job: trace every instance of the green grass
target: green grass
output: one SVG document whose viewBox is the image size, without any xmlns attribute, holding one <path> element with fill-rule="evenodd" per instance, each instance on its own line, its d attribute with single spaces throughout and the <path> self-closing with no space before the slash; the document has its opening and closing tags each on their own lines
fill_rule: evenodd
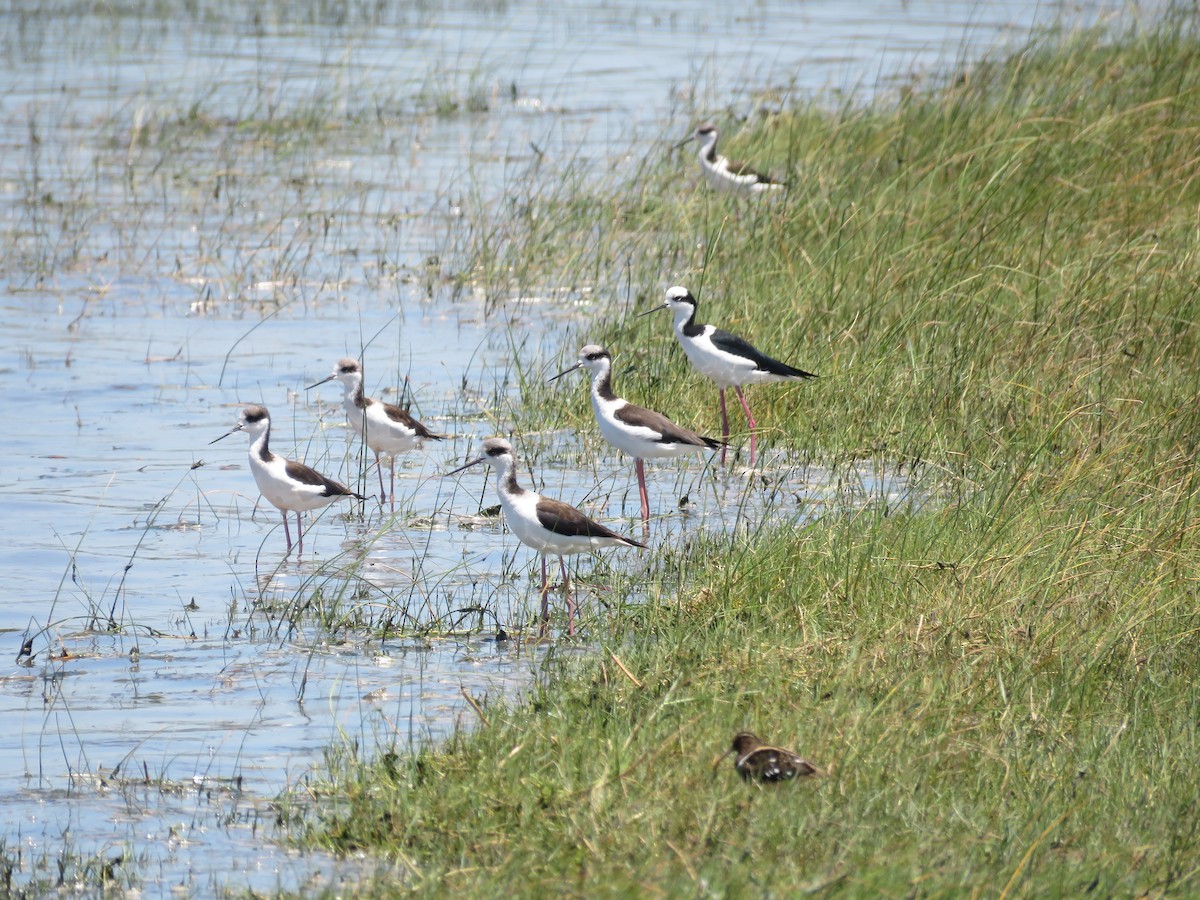
<svg viewBox="0 0 1200 900">
<path fill-rule="evenodd" d="M 622 392 L 698 427 L 716 428 L 714 390 L 689 373 L 665 322 L 618 313 L 650 306 L 675 281 L 701 291 L 701 320 L 710 318 L 824 377 L 800 388 L 754 388 L 752 399 L 770 441 L 837 462 L 881 453 L 939 481 L 939 501 L 918 512 L 875 508 L 665 548 L 644 589 L 650 600 L 602 634 L 593 657 L 551 658 L 547 679 L 517 707 L 487 706 L 478 727 L 416 757 L 332 755 L 308 840 L 327 849 L 386 853 L 412 874 L 404 885 L 375 883 L 375 893 L 788 896 L 807 889 L 858 895 L 1070 895 L 1191 894 L 1200 891 L 1200 617 L 1196 513 L 1200 383 L 1197 149 L 1200 145 L 1200 17 L 1182 10 L 1151 30 L 1044 39 L 1006 60 L 984 63 L 955 81 L 863 107 L 793 109 L 728 138 L 728 152 L 755 151 L 796 185 L 783 201 L 754 205 L 706 193 L 689 158 L 650 157 L 639 181 L 571 179 L 534 187 L 520 213 L 488 223 L 498 235 L 476 258 L 477 278 L 492 295 L 588 285 L 612 302 L 613 317 L 579 338 L 613 343 Z M 728 760 L 713 773 L 710 762 L 745 727 L 831 768 L 831 776 L 767 789 L 739 782 Z M 529 418 L 590 427 L 578 393 L 524 373 Z M 679 167 L 698 183 L 680 190 Z"/>
</svg>

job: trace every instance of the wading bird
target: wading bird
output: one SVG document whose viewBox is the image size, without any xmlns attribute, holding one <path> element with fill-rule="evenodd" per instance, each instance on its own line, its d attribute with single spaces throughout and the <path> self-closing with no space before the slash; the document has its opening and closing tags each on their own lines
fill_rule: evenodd
<svg viewBox="0 0 1200 900">
<path fill-rule="evenodd" d="M 803 380 L 817 376 L 779 361 L 762 353 L 740 337 L 717 327 L 696 322 L 697 300 L 684 286 L 673 286 L 667 290 L 665 303 L 639 314 L 646 315 L 661 309 L 670 309 L 674 315 L 674 334 L 693 367 L 718 385 L 722 423 L 722 441 L 728 443 L 729 427 L 725 396 L 726 388 L 733 387 L 747 416 L 751 433 L 750 466 L 754 465 L 756 450 L 756 423 L 741 389 L 741 385 L 771 382 Z M 723 448 L 722 463 L 726 454 Z"/>
<path fill-rule="evenodd" d="M 295 511 L 298 531 L 298 557 L 303 551 L 303 533 L 300 512 L 321 509 L 343 497 L 351 497 L 362 500 L 366 498 L 302 463 L 285 459 L 269 450 L 270 420 L 267 408 L 257 405 L 250 405 L 241 410 L 238 423 L 233 429 L 210 442 L 215 443 L 239 431 L 246 431 L 250 439 L 249 460 L 250 468 L 261 494 L 282 513 L 288 554 L 293 545 L 288 526 L 288 511 Z"/>
<path fill-rule="evenodd" d="M 775 782 L 789 780 L 798 776 L 819 775 L 824 774 L 820 769 L 790 750 L 765 744 L 751 732 L 739 732 L 733 739 L 731 747 L 717 761 L 713 768 L 731 754 L 735 754 L 735 768 L 744 780 L 750 781 Z"/>
<path fill-rule="evenodd" d="M 516 459 L 512 445 L 502 438 L 487 438 L 482 445 L 482 455 L 449 473 L 447 477 L 481 463 L 486 463 L 496 470 L 498 496 L 509 528 L 521 542 L 541 555 L 542 580 L 541 595 L 542 630 L 544 635 L 549 618 L 548 601 L 549 584 L 546 558 L 548 554 L 559 556 L 568 613 L 568 634 L 574 635 L 574 607 L 565 560 L 566 555 L 613 546 L 646 548 L 645 544 L 618 534 L 591 519 L 574 507 L 523 488 L 517 482 L 515 471 Z"/>
<path fill-rule="evenodd" d="M 380 456 L 386 454 L 390 460 L 390 495 L 393 507 L 395 495 L 395 456 L 419 446 L 422 440 L 444 440 L 446 436 L 434 433 L 404 410 L 390 404 L 365 396 L 363 385 L 363 368 L 357 360 L 347 357 L 339 360 L 332 374 L 307 388 L 311 389 L 333 380 L 341 381 L 344 389 L 343 405 L 350 425 L 374 453 L 381 491 L 381 503 L 390 497 L 384 490 Z"/>
<path fill-rule="evenodd" d="M 594 414 L 602 435 L 611 445 L 635 458 L 643 522 L 649 522 L 649 506 L 644 467 L 644 459 L 671 458 L 722 448 L 722 443 L 675 424 L 663 414 L 633 404 L 617 396 L 612 388 L 612 358 L 608 350 L 590 343 L 581 349 L 576 363 L 553 377 L 552 381 L 580 368 L 587 369 L 591 374 L 591 398 Z"/>
<path fill-rule="evenodd" d="M 717 153 L 716 149 L 719 133 L 714 124 L 706 123 L 697 127 L 692 135 L 677 144 L 676 149 L 694 140 L 699 143 L 698 158 L 705 177 L 711 185 L 721 190 L 741 195 L 752 196 L 785 189 L 787 185 L 764 174 L 739 161 L 731 160 Z"/>
</svg>

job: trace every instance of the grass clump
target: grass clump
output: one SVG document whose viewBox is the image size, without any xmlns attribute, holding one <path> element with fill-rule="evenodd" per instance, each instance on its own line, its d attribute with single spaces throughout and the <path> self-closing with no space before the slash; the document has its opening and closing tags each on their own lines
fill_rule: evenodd
<svg viewBox="0 0 1200 900">
<path fill-rule="evenodd" d="M 87 854 L 76 851 L 69 835 L 64 834 L 64 846 L 56 852 L 35 850 L 9 838 L 0 841 L 0 887 L 5 897 L 23 900 L 71 894 L 106 895 L 122 896 L 140 891 L 140 880 L 136 872 L 141 860 L 132 858 L 128 848 L 114 847 L 105 852 Z"/>
<path fill-rule="evenodd" d="M 640 892 L 706 889 L 719 894 L 840 884 L 853 891 L 898 893 L 918 886 L 935 894 L 983 884 L 1076 893 L 1095 881 L 1103 896 L 1190 883 L 1199 848 L 1187 811 L 1198 799 L 1192 774 L 1199 747 L 1195 716 L 1196 612 L 1187 595 L 1170 587 L 1180 573 L 1173 555 L 1145 547 L 1119 577 L 1125 542 L 1148 537 L 1135 521 L 1045 535 L 1041 547 L 1027 548 L 1030 521 L 975 507 L 904 516 L 860 515 L 727 546 L 700 545 L 664 563 L 663 586 L 677 582 L 679 565 L 697 572 L 677 590 L 665 589 L 592 661 L 561 665 L 519 709 L 489 708 L 487 725 L 439 750 L 411 759 L 343 760 L 334 766 L 319 841 L 332 850 L 383 849 L 411 863 L 417 886 L 491 895 L 524 883 L 530 890 Z M 736 731 L 749 726 L 833 769 L 829 778 L 763 789 L 739 782 L 728 761 L 714 773 L 709 764 Z"/>
<path fill-rule="evenodd" d="M 546 681 L 519 707 L 487 706 L 478 729 L 415 757 L 332 758 L 309 840 L 329 849 L 382 851 L 409 867 L 413 892 L 779 895 L 826 888 L 853 894 L 1188 894 L 1200 889 L 1197 549 L 1195 520 L 1198 377 L 1195 148 L 1200 145 L 1200 17 L 1180 9 L 1152 29 L 1048 39 L 944 85 L 863 107 L 785 111 L 755 133 L 792 168 L 793 191 L 779 203 L 751 205 L 677 188 L 671 165 L 649 164 L 642 178 L 570 204 L 545 190 L 529 201 L 538 207 L 479 259 L 480 277 L 517 292 L 546 282 L 557 247 L 572 264 L 558 276 L 637 306 L 657 301 L 666 282 L 703 288 L 701 314 L 826 377 L 802 390 L 760 389 L 753 400 L 774 441 L 844 459 L 879 451 L 941 473 L 952 490 L 924 511 L 875 508 L 658 547 L 645 604 L 603 636 L 596 656 L 551 661 Z M 627 395 L 712 431 L 711 389 L 690 375 L 662 322 L 620 332 Z M 739 782 L 728 761 L 714 773 L 710 761 L 747 727 L 831 769 L 829 777 L 764 789 Z M 548 393 L 529 378 L 525 408 L 588 428 L 584 404 Z M 625 262 L 605 275 L 601 259 Z"/>
</svg>

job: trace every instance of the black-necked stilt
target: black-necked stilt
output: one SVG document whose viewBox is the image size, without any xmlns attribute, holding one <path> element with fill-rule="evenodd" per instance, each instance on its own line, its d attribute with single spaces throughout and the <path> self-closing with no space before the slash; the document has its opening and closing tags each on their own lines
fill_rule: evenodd
<svg viewBox="0 0 1200 900">
<path fill-rule="evenodd" d="M 644 468 L 644 459 L 669 458 L 721 448 L 722 443 L 675 424 L 663 414 L 633 404 L 615 395 L 611 380 L 612 358 L 610 352 L 595 344 L 582 347 L 577 362 L 550 380 L 555 380 L 577 369 L 585 368 L 592 374 L 591 399 L 594 413 L 602 435 L 610 444 L 635 458 L 643 521 L 649 522 L 649 507 Z"/>
<path fill-rule="evenodd" d="M 694 140 L 699 143 L 698 157 L 704 174 L 709 183 L 718 189 L 744 195 L 754 195 L 784 189 L 787 185 L 755 170 L 746 164 L 718 154 L 716 149 L 719 133 L 714 124 L 706 123 L 697 127 L 693 134 L 675 146 L 680 147 Z"/>
<path fill-rule="evenodd" d="M 819 775 L 824 774 L 820 769 L 790 750 L 765 744 L 751 732 L 739 732 L 733 739 L 731 747 L 721 758 L 718 763 L 730 754 L 736 754 L 735 767 L 743 779 L 770 782 L 789 780 L 798 776 Z"/>
<path fill-rule="evenodd" d="M 339 360 L 332 374 L 306 389 L 310 389 L 333 380 L 339 380 L 344 388 L 343 403 L 349 424 L 364 440 L 375 456 L 381 491 L 381 502 L 387 499 L 383 484 L 380 456 L 386 454 L 390 457 L 391 480 L 391 498 L 394 507 L 395 479 L 395 455 L 416 448 L 423 439 L 442 440 L 447 436 L 434 433 L 406 411 L 390 404 L 365 396 L 363 385 L 363 368 L 356 359 L 346 357 Z"/>
<path fill-rule="evenodd" d="M 477 464 L 486 463 L 496 470 L 498 495 L 508 526 L 520 541 L 540 554 L 542 558 L 542 578 L 541 597 L 543 634 L 549 618 L 548 603 L 549 586 L 546 557 L 549 553 L 559 557 L 568 612 L 568 633 L 574 635 L 574 608 L 565 561 L 566 555 L 613 546 L 645 548 L 645 544 L 618 534 L 589 518 L 574 507 L 523 488 L 517 483 L 515 471 L 516 460 L 512 445 L 502 438 L 488 438 L 482 444 L 482 455 L 449 473 L 453 475 Z"/>
<path fill-rule="evenodd" d="M 296 512 L 298 532 L 298 555 L 303 552 L 300 512 L 321 509 L 344 496 L 364 500 L 363 496 L 330 479 L 302 463 L 285 459 L 269 450 L 270 420 L 267 408 L 252 404 L 241 411 L 238 424 L 228 432 L 210 442 L 214 443 L 239 431 L 246 431 L 250 439 L 249 462 L 256 483 L 262 495 L 282 513 L 288 552 L 292 549 L 293 544 L 288 527 L 288 511 Z"/>
<path fill-rule="evenodd" d="M 751 434 L 750 466 L 754 464 L 756 449 L 755 421 L 741 389 L 742 385 L 813 378 L 817 376 L 774 359 L 762 353 L 743 339 L 713 325 L 700 324 L 695 320 L 697 300 L 684 286 L 673 286 L 667 290 L 665 303 L 639 315 L 643 315 L 662 309 L 671 309 L 674 314 L 674 333 L 693 367 L 718 385 L 722 423 L 722 441 L 728 442 L 729 428 L 725 397 L 725 388 L 733 386 L 748 418 Z M 722 449 L 722 463 L 726 459 Z"/>
</svg>

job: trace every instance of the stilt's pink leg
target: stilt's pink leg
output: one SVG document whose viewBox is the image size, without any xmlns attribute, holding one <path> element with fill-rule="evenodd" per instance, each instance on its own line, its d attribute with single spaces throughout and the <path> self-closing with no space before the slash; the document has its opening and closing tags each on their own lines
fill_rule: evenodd
<svg viewBox="0 0 1200 900">
<path fill-rule="evenodd" d="M 375 454 L 375 460 L 378 474 L 381 493 L 380 500 L 381 504 L 387 500 L 387 495 L 384 489 L 384 485 L 382 475 L 380 456 L 377 451 Z"/>
<path fill-rule="evenodd" d="M 548 599 L 549 585 L 546 559 L 545 555 L 541 555 L 542 582 L 541 595 L 541 605 L 542 621 L 540 633 L 544 638 L 547 629 L 549 618 Z"/>
<path fill-rule="evenodd" d="M 729 439 L 729 424 L 726 405 L 725 392 L 725 388 L 719 388 L 720 407 L 722 423 L 722 438 L 723 444 L 721 452 L 721 462 L 723 466 L 726 461 L 727 446 Z"/>
<path fill-rule="evenodd" d="M 287 544 L 287 553 L 290 554 L 293 544 L 290 534 L 287 511 L 281 511 L 285 530 L 285 536 Z"/>
<path fill-rule="evenodd" d="M 303 553 L 303 530 L 301 522 L 301 513 L 296 510 L 297 524 L 297 542 L 298 546 L 297 555 L 298 560 Z"/>
<path fill-rule="evenodd" d="M 644 461 L 638 457 L 635 462 L 636 473 L 638 478 L 642 517 L 644 522 L 648 524 L 650 515 L 646 482 L 644 468 Z"/>
<path fill-rule="evenodd" d="M 747 401 L 740 386 L 735 386 L 735 390 L 739 399 L 741 402 L 749 422 L 751 433 L 750 466 L 754 465 L 756 450 L 756 424 Z"/>
<path fill-rule="evenodd" d="M 570 587 L 569 578 L 564 557 L 560 556 L 560 563 L 563 579 L 563 584 L 568 612 L 568 636 L 574 636 L 575 632 L 574 626 L 575 608 Z"/>
</svg>

